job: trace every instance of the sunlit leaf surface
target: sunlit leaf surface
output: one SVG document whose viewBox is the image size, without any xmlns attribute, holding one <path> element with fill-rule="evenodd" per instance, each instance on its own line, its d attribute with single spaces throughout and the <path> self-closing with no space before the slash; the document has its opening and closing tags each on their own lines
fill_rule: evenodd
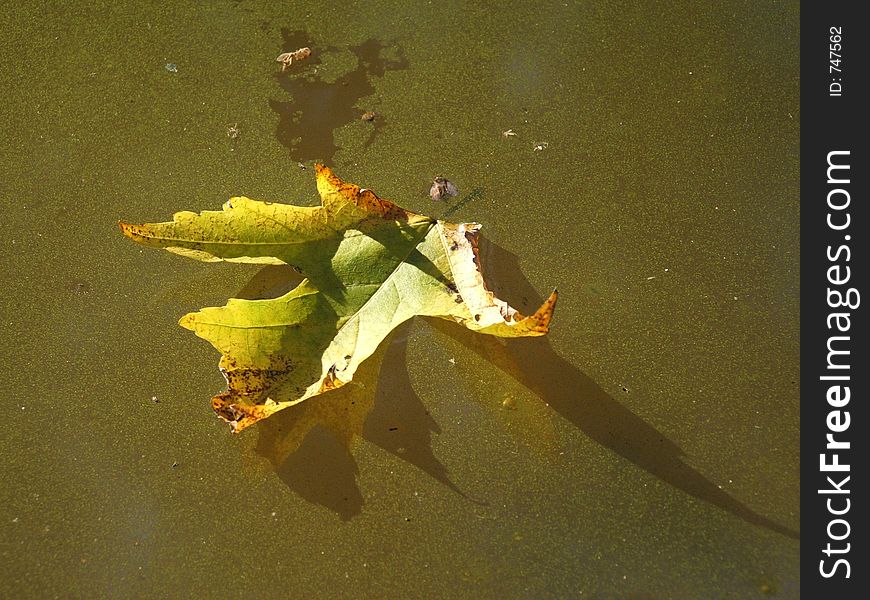
<svg viewBox="0 0 870 600">
<path fill-rule="evenodd" d="M 157 247 L 198 260 L 292 265 L 306 276 L 295 289 L 277 298 L 260 300 L 230 299 L 225 306 L 207 308 L 181 317 L 180 324 L 210 342 L 222 354 L 219 365 L 229 388 L 212 399 L 213 409 L 238 432 L 280 410 L 350 382 L 358 368 L 396 326 L 418 314 L 452 320 L 472 330 L 501 337 L 539 336 L 547 333 L 557 296 L 555 291 L 532 316 L 524 316 L 488 291 L 483 281 L 477 248 L 478 224 L 454 224 L 413 213 L 360 187 L 341 181 L 329 168 L 317 165 L 317 186 L 323 203 L 318 207 L 303 207 L 234 197 L 225 204 L 222 211 L 179 212 L 171 222 L 137 225 L 120 222 L 123 233 L 142 245 Z"/>
</svg>

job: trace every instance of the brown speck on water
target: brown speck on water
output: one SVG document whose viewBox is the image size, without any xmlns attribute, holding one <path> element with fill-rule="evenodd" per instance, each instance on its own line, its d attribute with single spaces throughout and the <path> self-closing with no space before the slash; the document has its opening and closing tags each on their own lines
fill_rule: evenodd
<svg viewBox="0 0 870 600">
<path fill-rule="evenodd" d="M 282 63 L 282 71 L 286 71 L 293 63 L 294 61 L 298 62 L 306 58 L 311 55 L 311 50 L 306 46 L 295 51 L 282 53 L 275 60 Z"/>
<path fill-rule="evenodd" d="M 367 122 L 372 122 L 376 119 L 377 115 L 377 113 L 373 111 L 367 111 L 361 115 L 360 119 Z"/>
<path fill-rule="evenodd" d="M 448 198 L 457 196 L 459 192 L 456 186 L 452 182 L 445 178 L 437 175 L 434 179 L 429 191 L 430 198 L 435 201 L 440 201 Z"/>
</svg>

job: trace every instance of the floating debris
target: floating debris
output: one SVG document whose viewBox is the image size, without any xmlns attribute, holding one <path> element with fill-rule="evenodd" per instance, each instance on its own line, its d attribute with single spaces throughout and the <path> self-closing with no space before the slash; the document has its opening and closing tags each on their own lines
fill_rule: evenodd
<svg viewBox="0 0 870 600">
<path fill-rule="evenodd" d="M 303 171 L 307 169 L 306 165 L 305 164 L 301 162 L 297 162 L 297 166 Z"/>
<path fill-rule="evenodd" d="M 377 116 L 377 113 L 373 111 L 367 111 L 361 115 L 360 119 L 367 122 L 373 122 Z"/>
<path fill-rule="evenodd" d="M 241 133 L 236 122 L 234 124 L 227 128 L 227 136 L 234 140 L 239 138 Z"/>
<path fill-rule="evenodd" d="M 502 136 L 505 138 L 512 137 L 519 135 L 512 130 L 513 129 L 508 129 L 508 130 L 502 132 Z"/>
<path fill-rule="evenodd" d="M 441 176 L 436 176 L 430 188 L 429 194 L 433 201 L 440 201 L 448 198 L 457 196 L 459 192 L 456 186 L 452 182 Z"/>
<path fill-rule="evenodd" d="M 548 148 L 548 142 L 540 142 L 534 146 L 533 151 L 542 151 Z"/>
<path fill-rule="evenodd" d="M 178 68 L 176 64 L 174 63 L 167 63 L 165 66 L 166 71 L 173 73 L 177 73 L 178 72 Z"/>
<path fill-rule="evenodd" d="M 275 60 L 282 63 L 282 72 L 287 70 L 292 65 L 294 61 L 299 61 L 304 59 L 311 55 L 311 50 L 306 46 L 295 51 L 282 53 Z"/>
</svg>

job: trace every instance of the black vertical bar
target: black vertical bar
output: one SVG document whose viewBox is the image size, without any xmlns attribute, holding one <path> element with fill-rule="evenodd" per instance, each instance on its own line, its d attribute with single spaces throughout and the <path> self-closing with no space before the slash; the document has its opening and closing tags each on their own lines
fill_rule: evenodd
<svg viewBox="0 0 870 600">
<path fill-rule="evenodd" d="M 808 598 L 866 598 L 870 592 L 870 563 L 866 547 L 870 542 L 865 525 L 867 490 L 867 410 L 870 363 L 866 350 L 868 337 L 865 301 L 870 303 L 870 290 L 866 285 L 870 261 L 867 257 L 867 239 L 870 234 L 867 189 L 868 170 L 865 121 L 870 107 L 866 90 L 868 21 L 859 19 L 858 9 L 864 3 L 810 2 L 801 5 L 801 480 L 801 594 Z"/>
</svg>

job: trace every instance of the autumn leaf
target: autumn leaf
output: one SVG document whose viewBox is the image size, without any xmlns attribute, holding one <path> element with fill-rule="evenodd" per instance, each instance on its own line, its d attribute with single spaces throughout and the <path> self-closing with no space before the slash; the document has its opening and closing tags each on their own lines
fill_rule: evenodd
<svg viewBox="0 0 870 600">
<path fill-rule="evenodd" d="M 219 365 L 229 388 L 212 399 L 212 408 L 238 432 L 278 411 L 350 382 L 361 363 L 374 353 L 381 341 L 397 326 L 415 315 L 432 316 L 454 321 L 472 330 L 501 337 L 541 336 L 547 333 L 557 296 L 556 290 L 533 315 L 525 317 L 485 288 L 477 249 L 478 223 L 456 224 L 413 213 L 358 186 L 342 182 L 328 167 L 316 165 L 317 184 L 322 206 L 304 207 L 234 197 L 224 204 L 222 211 L 178 212 L 171 222 L 139 225 L 120 222 L 122 232 L 136 242 L 200 260 L 293 265 L 306 277 L 294 290 L 277 298 L 258 300 L 230 299 L 226 306 L 206 308 L 181 318 L 180 324 L 211 343 L 222 354 Z"/>
</svg>

